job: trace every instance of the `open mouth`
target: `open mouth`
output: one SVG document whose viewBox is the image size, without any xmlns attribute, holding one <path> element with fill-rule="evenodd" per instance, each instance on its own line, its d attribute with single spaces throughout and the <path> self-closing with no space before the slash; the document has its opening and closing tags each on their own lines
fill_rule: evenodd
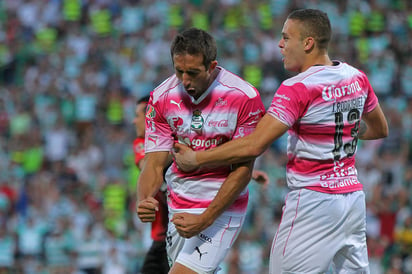
<svg viewBox="0 0 412 274">
<path fill-rule="evenodd" d="M 196 92 L 197 91 L 193 88 L 188 88 L 190 89 L 186 89 L 186 90 L 189 95 L 194 95 Z"/>
</svg>

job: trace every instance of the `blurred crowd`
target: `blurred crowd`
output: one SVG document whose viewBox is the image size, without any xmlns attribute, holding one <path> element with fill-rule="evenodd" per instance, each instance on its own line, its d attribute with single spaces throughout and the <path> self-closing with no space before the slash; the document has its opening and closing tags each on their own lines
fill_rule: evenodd
<svg viewBox="0 0 412 274">
<path fill-rule="evenodd" d="M 388 119 L 391 135 L 384 140 L 360 142 L 357 154 L 358 173 L 367 196 L 367 234 L 372 274 L 412 273 L 412 6 L 411 0 L 156 0 L 1 0 L 0 5 L 0 273 L 138 273 L 145 253 L 150 244 L 150 226 L 140 223 L 134 211 L 136 177 L 139 171 L 134 167 L 132 144 L 135 132 L 132 123 L 136 101 L 147 94 L 164 79 L 173 73 L 169 48 L 170 42 L 177 32 L 189 26 L 195 26 L 209 31 L 218 41 L 218 64 L 245 78 L 258 88 L 267 108 L 279 83 L 291 75 L 283 69 L 278 44 L 283 22 L 290 11 L 297 8 L 317 8 L 328 12 L 334 30 L 329 56 L 356 66 L 367 73 Z M 257 160 L 256 167 L 267 172 L 270 178 L 269 186 L 250 183 L 250 203 L 244 229 L 219 273 L 266 273 L 271 242 L 279 221 L 284 197 L 288 190 L 285 184 L 285 138 L 281 138 Z"/>
</svg>

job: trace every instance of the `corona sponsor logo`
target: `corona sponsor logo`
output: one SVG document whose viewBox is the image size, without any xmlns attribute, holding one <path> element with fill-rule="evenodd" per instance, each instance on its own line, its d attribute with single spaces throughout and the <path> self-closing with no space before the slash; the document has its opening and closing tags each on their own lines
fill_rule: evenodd
<svg viewBox="0 0 412 274">
<path fill-rule="evenodd" d="M 353 82 L 348 85 L 337 86 L 333 85 L 329 86 L 325 86 L 322 91 L 322 98 L 326 101 L 333 101 L 344 96 L 350 95 L 358 92 L 362 90 L 360 85 L 358 81 L 354 81 L 356 82 Z"/>
<path fill-rule="evenodd" d="M 219 137 L 211 139 L 206 139 L 208 140 L 202 139 L 196 139 L 198 138 L 193 139 L 190 143 L 192 148 L 195 149 L 207 149 L 211 147 L 214 147 L 218 145 L 223 143 L 229 139 L 225 136 L 219 136 Z"/>
</svg>

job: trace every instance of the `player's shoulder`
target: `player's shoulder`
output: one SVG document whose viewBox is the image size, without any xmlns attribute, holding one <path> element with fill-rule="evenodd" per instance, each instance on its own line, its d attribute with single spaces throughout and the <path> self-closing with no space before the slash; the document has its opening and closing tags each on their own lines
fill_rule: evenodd
<svg viewBox="0 0 412 274">
<path fill-rule="evenodd" d="M 362 71 L 344 62 L 338 61 L 333 61 L 335 65 L 331 66 L 313 66 L 305 71 L 298 74 L 290 78 L 283 81 L 282 85 L 288 87 L 298 85 L 302 85 L 306 87 L 311 86 L 315 86 L 319 84 L 323 85 L 325 82 L 332 81 L 330 82 L 342 80 L 339 78 L 343 78 L 352 77 L 358 75 L 365 75 Z"/>
<path fill-rule="evenodd" d="M 323 70 L 323 68 L 322 67 L 318 67 L 316 68 L 312 67 L 307 70 L 289 78 L 283 81 L 282 84 L 283 87 L 292 87 L 298 85 L 303 85 L 305 86 L 309 81 L 313 80 L 314 76 L 315 75 Z"/>
<path fill-rule="evenodd" d="M 179 85 L 181 82 L 174 74 L 172 75 L 166 79 L 153 90 L 151 94 L 153 104 L 160 100 L 162 98 L 167 94 L 172 91 L 176 89 Z"/>
<path fill-rule="evenodd" d="M 250 98 L 254 98 L 260 95 L 259 94 L 259 93 L 255 87 L 251 84 L 239 76 L 232 72 L 223 68 L 224 67 L 218 67 L 219 70 L 220 68 L 220 72 L 217 77 L 217 80 L 219 83 L 221 85 L 232 90 L 237 91 L 242 94 L 245 95 Z"/>
</svg>

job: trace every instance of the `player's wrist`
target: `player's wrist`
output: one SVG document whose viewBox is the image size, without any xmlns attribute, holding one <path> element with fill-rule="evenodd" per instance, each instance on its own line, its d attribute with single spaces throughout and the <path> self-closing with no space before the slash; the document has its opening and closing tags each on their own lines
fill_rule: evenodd
<svg viewBox="0 0 412 274">
<path fill-rule="evenodd" d="M 214 223 L 214 222 L 216 218 L 213 213 L 209 210 L 205 210 L 200 216 L 201 217 L 201 221 L 203 224 L 203 229 L 205 229 Z"/>
<path fill-rule="evenodd" d="M 202 166 L 207 164 L 206 157 L 205 158 L 206 151 L 196 151 L 194 154 L 193 160 L 194 164 L 198 168 Z"/>
</svg>

